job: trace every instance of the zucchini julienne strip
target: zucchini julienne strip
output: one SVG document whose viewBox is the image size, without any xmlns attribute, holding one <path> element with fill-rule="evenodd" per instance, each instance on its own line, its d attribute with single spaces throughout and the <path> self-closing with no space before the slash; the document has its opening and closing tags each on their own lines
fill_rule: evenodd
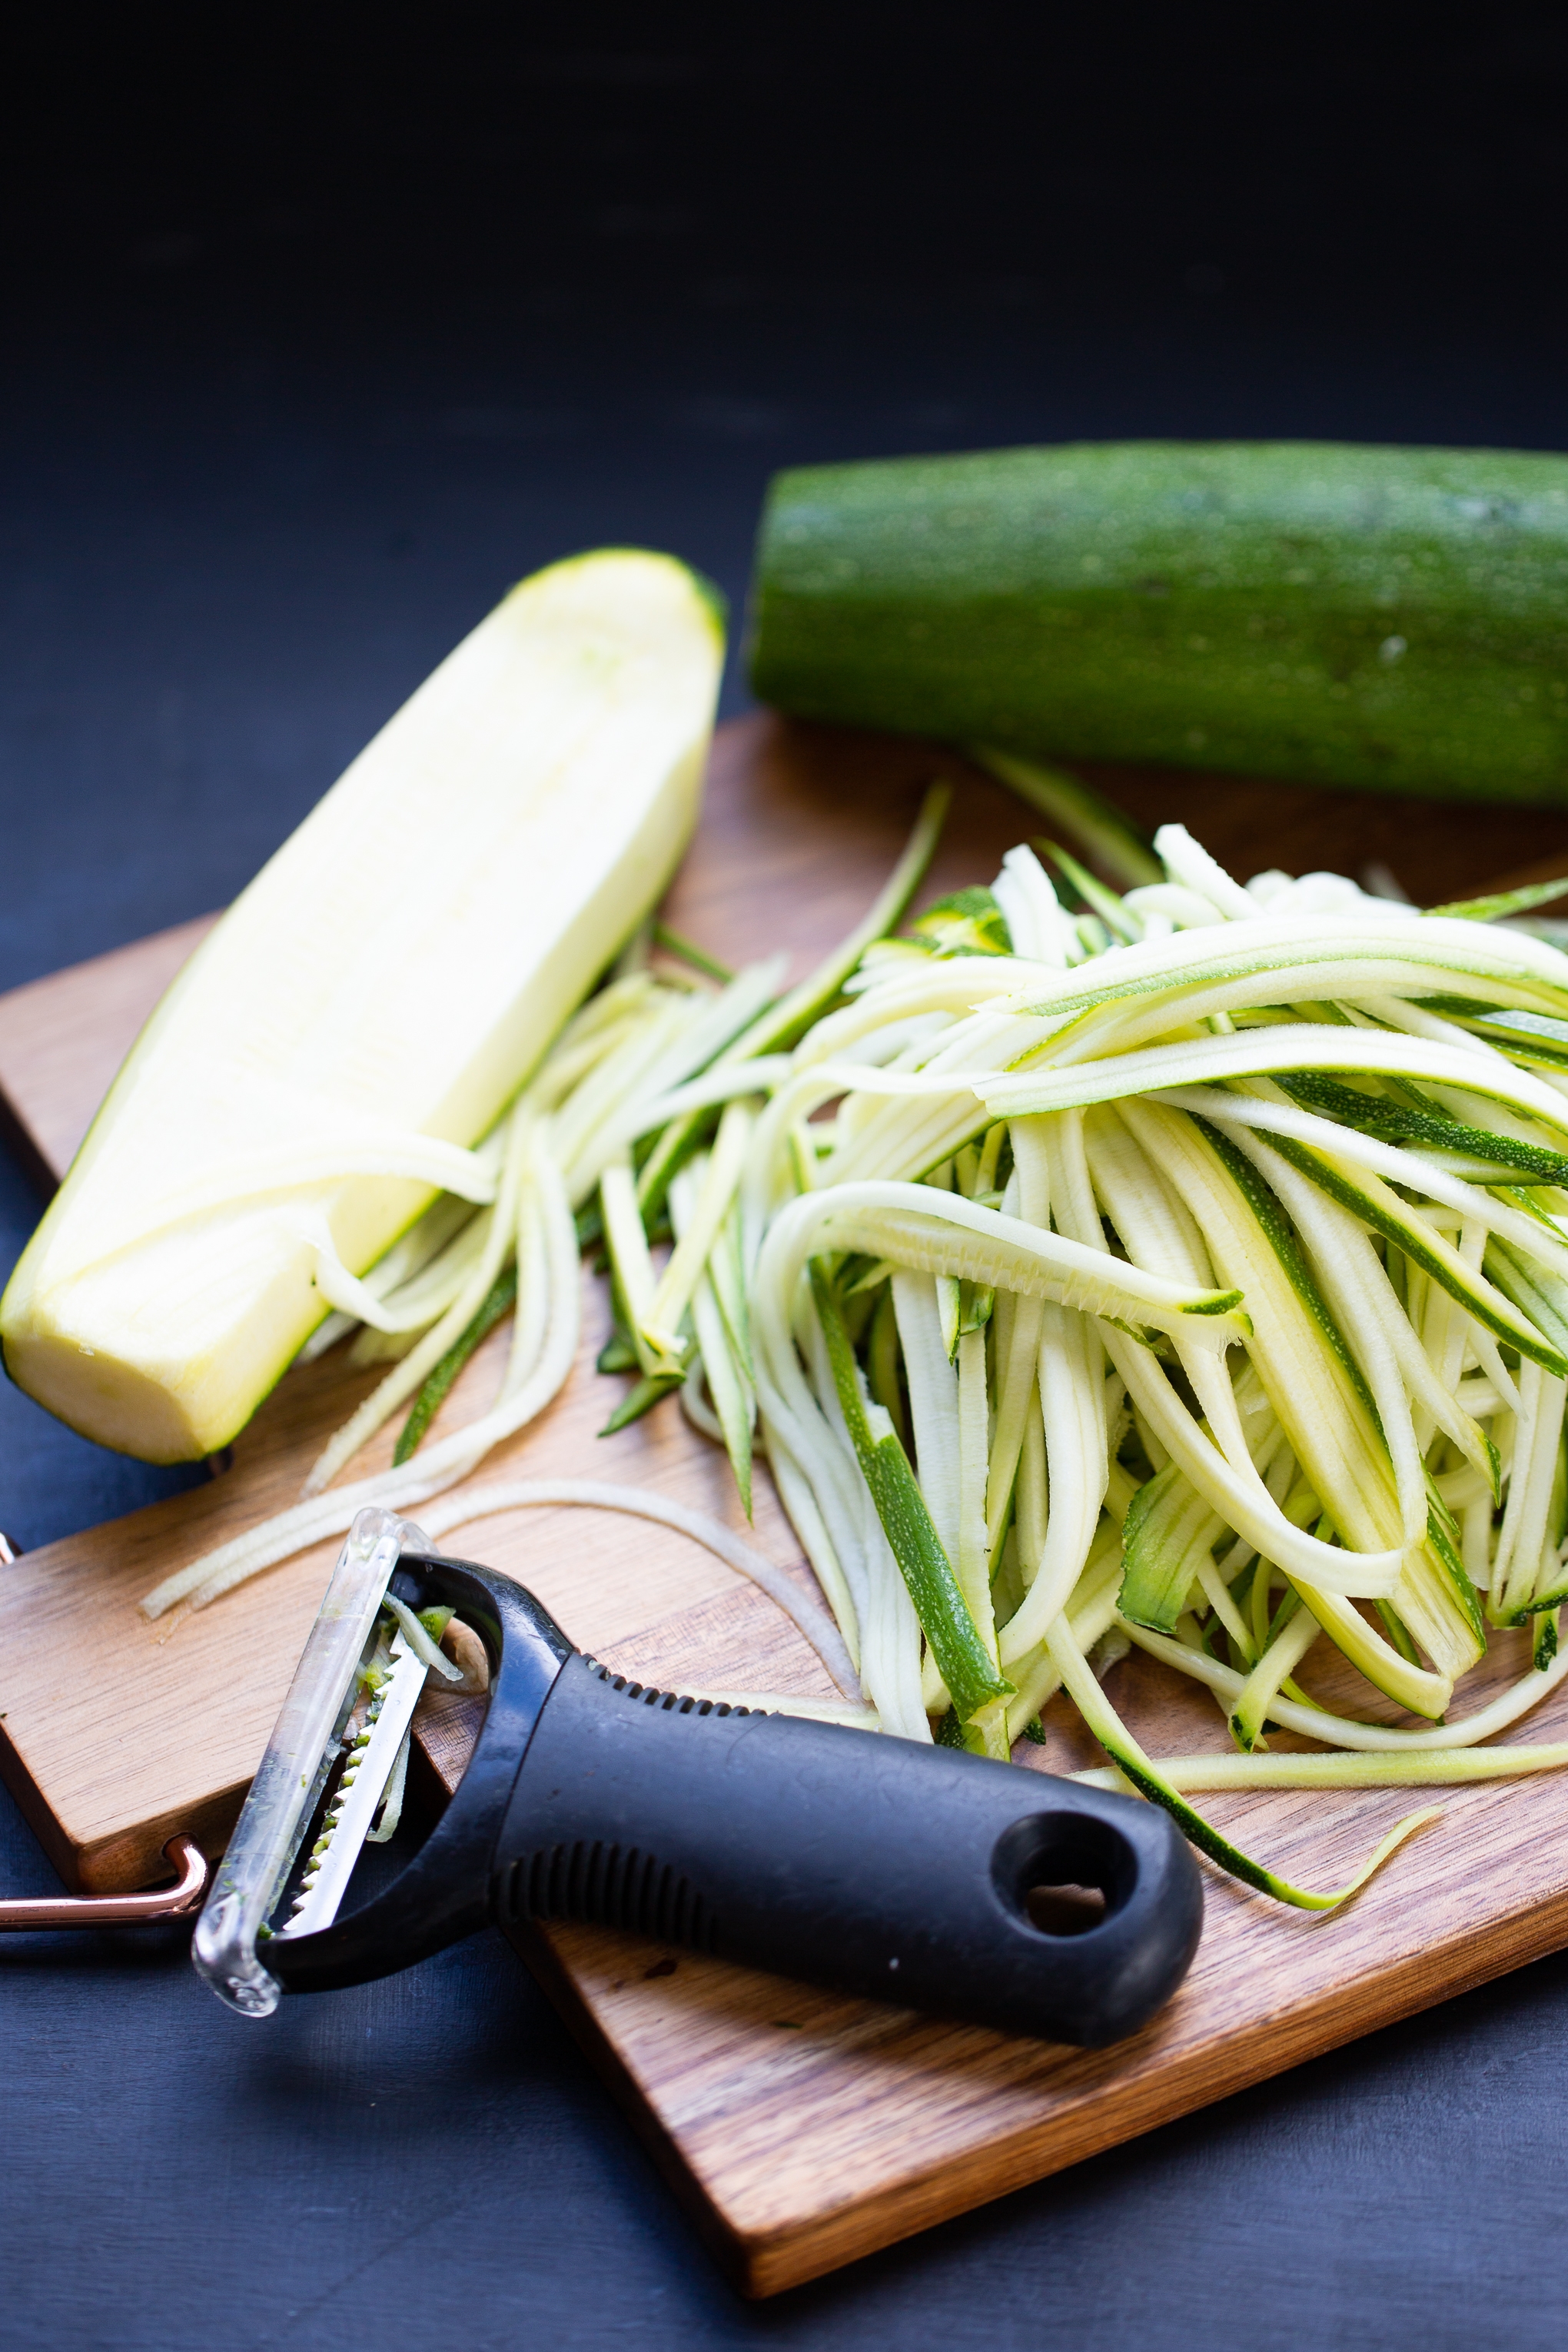
<svg viewBox="0 0 1568 2352">
<path fill-rule="evenodd" d="M 997 1298 L 996 1315 L 994 1418 L 988 1461 L 986 1490 L 986 1546 L 990 1571 L 994 1576 L 1013 1515 L 1015 1489 L 1032 1420 L 1037 1414 L 1036 1395 L 1045 1303 L 1002 1292 Z"/>
<path fill-rule="evenodd" d="M 1496 1338 L 1560 1377 L 1568 1374 L 1568 1355 L 1532 1322 L 1506 1288 L 1475 1275 L 1458 1252 L 1403 1202 L 1380 1178 L 1363 1174 L 1358 1181 L 1315 1148 L 1277 1133 L 1272 1137 L 1275 1150 L 1331 1196 L 1395 1245 Z M 1510 1274 L 1510 1286 L 1524 1289 L 1523 1276 Z M 1494 1241 L 1489 1250 L 1489 1263 L 1501 1245 Z"/>
<path fill-rule="evenodd" d="M 955 1195 L 905 1181 L 862 1181 L 800 1195 L 773 1220 L 766 1247 L 801 1259 L 819 1250 L 858 1251 L 929 1272 L 1031 1297 L 1171 1333 L 1203 1330 L 1216 1345 L 1244 1336 L 1249 1327 L 1238 1290 L 1194 1289 L 1138 1268 L 1097 1249 Z"/>
<path fill-rule="evenodd" d="M 1506 1055 L 1525 1065 L 1562 1072 L 1568 1069 L 1568 1034 L 1560 1040 L 1520 1026 L 1485 1019 L 1485 1008 L 1480 1012 L 1468 1000 L 1460 1000 L 1458 1007 L 1445 999 L 1421 1001 L 1426 1008 L 1442 1012 L 1466 1032 Z"/>
<path fill-rule="evenodd" d="M 690 1309 L 701 1367 L 708 1383 L 742 1504 L 749 1522 L 753 1518 L 752 1467 L 755 1407 L 755 1391 L 737 1354 L 706 1272 L 695 1286 Z"/>
<path fill-rule="evenodd" d="M 394 1466 L 399 1466 L 414 1455 L 457 1378 L 488 1334 L 515 1305 L 517 1294 L 517 1268 L 514 1261 L 499 1276 L 468 1328 L 431 1370 L 416 1396 L 394 1449 Z"/>
<path fill-rule="evenodd" d="M 1193 1087 L 1152 1090 L 1146 1099 L 1210 1119 L 1224 1129 L 1259 1129 L 1273 1138 L 1288 1138 L 1321 1154 L 1334 1166 L 1352 1170 L 1357 1181 L 1379 1179 L 1410 1190 L 1458 1213 L 1462 1220 L 1501 1235 L 1540 1263 L 1568 1277 L 1568 1232 L 1533 1199 L 1532 1190 L 1507 1181 L 1500 1166 L 1485 1170 L 1479 1183 L 1436 1164 L 1424 1150 L 1406 1150 L 1278 1099 L 1270 1079 L 1254 1079 L 1237 1089 Z"/>
<path fill-rule="evenodd" d="M 530 1156 L 537 1146 L 538 1124 L 526 1092 L 507 1118 L 503 1162 L 495 1204 L 488 1213 L 482 1249 L 454 1301 L 405 1358 L 395 1365 L 321 1451 L 302 1486 L 303 1498 L 321 1495 L 405 1400 L 413 1397 L 451 1349 L 459 1345 L 515 1248 L 521 1200 Z"/>
<path fill-rule="evenodd" d="M 820 1261 L 813 1259 L 810 1269 L 812 1293 L 827 1346 L 835 1385 L 857 1458 L 889 1546 L 907 1585 L 924 1634 L 962 1721 L 967 1724 L 1005 1702 L 1015 1687 L 1001 1675 L 978 1631 L 902 1446 L 890 1426 L 879 1434 L 874 1433 L 839 1302 Z"/>
<path fill-rule="evenodd" d="M 1468 1460 L 1497 1486 L 1497 1453 L 1479 1430 L 1438 1388 L 1427 1358 L 1409 1326 L 1362 1224 L 1284 1161 L 1258 1137 L 1239 1127 L 1230 1131 L 1231 1149 L 1252 1163 L 1290 1218 L 1310 1255 L 1326 1311 L 1364 1378 L 1393 1467 L 1406 1543 L 1417 1538 L 1426 1513 L 1425 1476 L 1407 1383 L 1422 1378 L 1434 1419 L 1461 1445 Z"/>
<path fill-rule="evenodd" d="M 1049 1303 L 1043 1308 L 1038 1383 L 1050 1501 L 1037 1556 L 1023 1564 L 1027 1586 L 1018 1609 L 1002 1630 L 998 1645 L 1004 1664 L 1009 1666 L 1037 1646 L 1076 1591 L 1092 1547 L 1108 1484 L 1109 1459 L 1105 1422 L 1101 1345 L 1089 1318 Z"/>
<path fill-rule="evenodd" d="M 1567 1384 L 1531 1365 L 1521 1366 L 1520 1387 L 1523 1411 L 1516 1429 L 1509 1496 L 1493 1564 L 1489 1610 L 1495 1623 L 1522 1622 L 1535 1593 L 1542 1554 L 1552 1523 Z"/>
<path fill-rule="evenodd" d="M 720 1065 L 744 1061 L 790 1048 L 830 1009 L 870 944 L 887 934 L 901 919 L 922 880 L 939 841 L 951 797 L 950 787 L 938 783 L 929 788 L 907 845 L 888 880 L 861 921 L 797 987 L 759 1017 L 715 1057 Z M 704 1114 L 694 1112 L 667 1127 L 645 1162 L 638 1179 L 639 1206 L 650 1216 L 662 1205 L 671 1175 L 697 1145 Z"/>
<path fill-rule="evenodd" d="M 656 919 L 651 925 L 651 943 L 708 978 L 721 983 L 728 983 L 736 976 L 731 971 L 710 956 L 708 952 L 663 922 Z"/>
<path fill-rule="evenodd" d="M 1357 1549 L 1348 1556 L 1321 1546 L 1321 1558 L 1351 1559 L 1388 1543 L 1399 1520 L 1387 1453 L 1369 1391 L 1310 1274 L 1296 1237 L 1249 1162 L 1226 1143 L 1175 1113 L 1129 1104 L 1122 1108 L 1184 1193 L 1218 1267 L 1240 1281 L 1250 1301 L 1255 1330 L 1247 1347 L 1297 1456 L 1327 1507 L 1331 1522 Z M 1378 1634 L 1345 1601 L 1341 1577 L 1327 1583 L 1266 1538 L 1258 1548 L 1287 1570 L 1325 1632 L 1377 1686 L 1422 1716 L 1440 1717 L 1448 1703 L 1454 1675 L 1478 1654 L 1477 1636 L 1405 1546 L 1392 1586 L 1372 1597 L 1392 1600 L 1402 1617 L 1415 1617 L 1439 1672 L 1428 1673 Z"/>
<path fill-rule="evenodd" d="M 1280 1075 L 1276 1082 L 1286 1094 L 1307 1109 L 1329 1115 L 1383 1142 L 1416 1141 L 1461 1153 L 1532 1176 L 1540 1183 L 1568 1184 L 1568 1156 L 1468 1124 L 1448 1114 L 1383 1096 L 1370 1097 L 1321 1074 Z"/>
<path fill-rule="evenodd" d="M 628 1319 L 628 1332 L 645 1377 L 668 1376 L 678 1370 L 644 1338 L 644 1328 L 651 1316 L 658 1286 L 629 1160 L 621 1153 L 601 1171 L 599 1186 L 605 1240 L 611 1265 Z"/>
<path fill-rule="evenodd" d="M 1530 1012 L 1558 1019 L 1568 1017 L 1568 982 L 1559 952 L 1523 934 L 1480 931 L 1461 922 L 1420 924 L 1393 918 L 1265 917 L 1259 909 L 1255 919 L 1238 919 L 1117 950 L 1043 988 L 1022 991 L 1006 1000 L 1009 1009 L 1066 1019 L 1124 1000 L 1165 1000 L 1173 1006 L 1168 1026 L 1190 1017 L 1182 1001 L 1217 983 L 1235 992 L 1237 1003 L 1353 1000 L 1367 994 L 1453 995 L 1443 976 L 1477 982 L 1466 1002 L 1483 1012 Z"/>
<path fill-rule="evenodd" d="M 524 1215 L 518 1233 L 525 1269 L 519 1294 L 523 1311 L 499 1395 L 479 1419 L 439 1439 L 409 1463 L 306 1498 L 173 1574 L 140 1601 L 143 1614 L 155 1619 L 184 1600 L 201 1609 L 250 1576 L 330 1536 L 345 1531 L 357 1509 L 373 1504 L 401 1511 L 465 1479 L 491 1449 L 531 1422 L 559 1391 L 574 1361 L 581 1322 L 578 1255 L 571 1209 L 561 1172 L 542 1150 L 531 1149 Z"/>
<path fill-rule="evenodd" d="M 1197 1117 L 1194 1122 L 1241 1195 L 1300 1304 L 1375 1427 L 1380 1422 L 1369 1382 L 1351 1350 L 1310 1269 L 1300 1239 L 1277 1198 L 1245 1155 L 1212 1123 Z"/>
<path fill-rule="evenodd" d="M 700 1185 L 689 1194 L 689 1218 L 639 1325 L 637 1337 L 654 1359 L 650 1370 L 679 1368 L 680 1344 L 676 1333 L 734 1200 L 753 1125 L 752 1115 L 743 1101 L 733 1101 L 725 1109 Z"/>
<path fill-rule="evenodd" d="M 1354 1496 L 1336 1491 L 1334 1471 L 1341 1461 L 1364 1462 L 1377 1423 L 1366 1386 L 1311 1279 L 1294 1234 L 1248 1163 L 1200 1123 L 1151 1106 L 1128 1102 L 1121 1110 L 1150 1156 L 1163 1167 L 1198 1223 L 1212 1259 L 1249 1298 L 1253 1329 L 1247 1353 L 1298 1457 L 1348 1539 L 1363 1550 L 1387 1549 L 1393 1532 L 1363 1507 L 1363 1481 L 1358 1478 Z"/>
<path fill-rule="evenodd" d="M 1139 943 L 1142 932 L 1135 918 L 1130 914 L 1118 893 L 1106 887 L 1068 851 L 1054 842 L 1041 842 L 1036 845 L 1044 848 L 1089 909 L 1102 921 L 1112 939 L 1130 945 Z"/>
<path fill-rule="evenodd" d="M 726 1233 L 723 1229 L 714 1238 L 706 1262 L 693 1286 L 689 1310 L 700 1358 L 747 1520 L 752 1517 L 752 1460 L 757 1399 L 748 1348 L 743 1353 L 726 1314 L 720 1287 L 733 1251 L 725 1247 Z M 671 1183 L 670 1204 L 676 1232 L 682 1241 L 689 1231 L 696 1203 L 694 1182 L 683 1170 Z M 733 1236 L 733 1212 L 727 1220 L 728 1234 Z"/>
<path fill-rule="evenodd" d="M 1259 1655 L 1232 1708 L 1229 1722 L 1235 1743 L 1245 1753 L 1250 1753 L 1262 1745 L 1262 1727 L 1281 1685 L 1292 1675 L 1323 1630 L 1310 1609 L 1300 1607 L 1280 1625 Z"/>
<path fill-rule="evenodd" d="M 1000 1074 L 975 1072 L 972 1083 L 992 1117 L 1010 1118 L 1172 1089 L 1320 1071 L 1404 1079 L 1451 1087 L 1490 1098 L 1568 1137 L 1568 1106 L 1560 1093 L 1500 1056 L 1482 1056 L 1462 1048 L 1384 1029 L 1344 1029 L 1325 1024 L 1289 1022 L 1238 1028 L 1231 1034 L 1184 1038 L 1075 1062 L 1047 1063 L 1036 1056 Z"/>
<path fill-rule="evenodd" d="M 1168 1633 L 1173 1633 L 1198 1574 L 1201 1559 L 1212 1557 L 1213 1546 L 1226 1528 L 1205 1496 L 1193 1488 L 1173 1462 L 1139 1489 L 1129 1508 L 1124 1527 L 1124 1575 L 1118 1603 L 1121 1614 L 1132 1622 Z"/>
<path fill-rule="evenodd" d="M 1568 877 L 1521 886 L 1515 888 L 1474 898 L 1439 905 L 1423 911 L 1429 917 L 1455 919 L 1488 923 L 1547 905 L 1568 894 Z"/>
<path fill-rule="evenodd" d="M 1216 1513 L 1255 1549 L 1287 1571 L 1324 1588 L 1365 1597 L 1391 1597 L 1397 1582 L 1402 1556 L 1397 1549 L 1369 1555 L 1336 1550 L 1290 1525 L 1248 1457 L 1233 1464 L 1192 1417 L 1148 1349 L 1108 1318 L 1101 1319 L 1102 1341 L 1135 1407 L 1198 1492 L 1206 1495 Z M 1071 1113 L 1056 1129 L 1061 1213 L 1077 1236 L 1099 1235 L 1100 1247 L 1105 1249 L 1083 1150 L 1081 1120 Z M 1045 1122 L 1028 1122 L 1022 1130 L 1022 1150 L 1038 1149 Z"/>
<path fill-rule="evenodd" d="M 1081 1651 L 1088 1654 L 1113 1626 L 1117 1616 L 1117 1593 L 1121 1573 L 1120 1531 L 1113 1520 L 1106 1519 L 1096 1535 L 1067 1615 L 1075 1640 Z M 1009 1733 L 1014 1738 L 1026 1732 L 1060 1686 L 1060 1676 L 1044 1640 L 1009 1668 L 1018 1682 L 1017 1695 L 1008 1706 Z"/>
<path fill-rule="evenodd" d="M 625 1393 L 597 1434 L 603 1437 L 611 1436 L 642 1418 L 667 1396 L 680 1388 L 686 1376 L 679 1372 L 641 1374 Z"/>
<path fill-rule="evenodd" d="M 1516 1244 L 1495 1234 L 1489 1235 L 1482 1264 L 1493 1285 L 1542 1333 L 1563 1360 L 1555 1366 L 1539 1353 L 1536 1358 L 1547 1370 L 1568 1370 L 1568 1282 L 1536 1264 L 1529 1263 Z"/>
<path fill-rule="evenodd" d="M 1160 1758 L 1156 1764 L 1163 1779 L 1183 1793 L 1242 1790 L 1445 1786 L 1521 1777 L 1568 1768 L 1568 1743 L 1525 1743 L 1492 1748 L 1440 1748 L 1407 1756 L 1370 1756 L 1352 1750 L 1293 1754 L 1223 1752 Z M 1115 1766 L 1076 1772 L 1068 1777 L 1085 1785 L 1117 1790 L 1133 1785 Z"/>
<path fill-rule="evenodd" d="M 1143 835 L 1113 803 L 1067 772 L 990 745 L 967 745 L 968 754 L 1047 818 L 1068 828 L 1093 856 L 1126 887 L 1162 882 L 1164 869 Z"/>
<path fill-rule="evenodd" d="M 1253 1888 L 1293 1907 L 1316 1911 L 1333 1910 L 1357 1892 L 1406 1838 L 1437 1816 L 1436 1809 L 1424 1809 L 1405 1818 L 1382 1840 L 1363 1865 L 1344 1886 L 1327 1894 L 1303 1889 L 1251 1859 L 1190 1806 L 1127 1731 L 1080 1650 L 1065 1618 L 1058 1618 L 1048 1637 L 1050 1655 L 1063 1685 L 1096 1740 L 1138 1793 L 1163 1806 L 1177 1822 L 1186 1836 L 1223 1869 Z"/>
<path fill-rule="evenodd" d="M 971 1616 L 990 1656 L 996 1658 L 996 1638 L 985 1517 L 985 1487 L 988 1466 L 989 1407 L 984 1328 L 973 1327 L 961 1333 L 957 1354 L 959 1442 L 959 1533 L 957 1555 L 952 1563 Z"/>
<path fill-rule="evenodd" d="M 1196 1122 L 1255 1213 L 1299 1300 L 1350 1381 L 1369 1426 L 1359 1433 L 1348 1425 L 1326 1451 L 1311 1443 L 1320 1431 L 1317 1412 L 1301 1424 L 1292 1442 L 1337 1522 L 1355 1529 L 1357 1542 L 1367 1543 L 1377 1522 L 1357 1528 L 1354 1512 L 1382 1488 L 1382 1464 L 1393 1470 L 1406 1550 L 1393 1607 L 1418 1635 L 1439 1671 L 1436 1678 L 1422 1673 L 1398 1638 L 1392 1652 L 1357 1617 L 1332 1602 L 1323 1626 L 1354 1661 L 1381 1687 L 1422 1715 L 1442 1714 L 1453 1679 L 1482 1654 L 1485 1637 L 1477 1596 L 1450 1543 L 1435 1552 L 1427 1548 L 1431 1519 L 1406 1404 L 1385 1376 L 1380 1381 L 1390 1417 L 1385 1427 L 1363 1370 L 1352 1353 L 1303 1257 L 1300 1241 L 1283 1215 L 1277 1192 L 1266 1186 L 1255 1160 L 1207 1122 Z M 1276 1409 L 1291 1430 L 1290 1402 L 1305 1396 L 1309 1365 L 1298 1347 L 1300 1375 L 1276 1376 Z M 1256 1359 L 1265 1329 L 1260 1304 L 1255 1311 L 1261 1337 L 1251 1345 Z M 1342 1467 L 1352 1470 L 1349 1483 L 1336 1474 Z"/>
<path fill-rule="evenodd" d="M 1338 1715 L 1319 1706 L 1281 1696 L 1269 1703 L 1268 1719 L 1286 1729 L 1324 1743 L 1331 1748 L 1373 1756 L 1411 1757 L 1477 1747 L 1524 1717 L 1568 1675 L 1568 1651 L 1563 1651 L 1539 1672 L 1533 1666 L 1468 1718 L 1414 1731 Z M 1245 1685 L 1246 1677 L 1204 1650 L 1190 1648 L 1183 1642 L 1127 1623 L 1125 1629 L 1132 1643 L 1184 1675 L 1207 1685 L 1227 1716 Z"/>
</svg>

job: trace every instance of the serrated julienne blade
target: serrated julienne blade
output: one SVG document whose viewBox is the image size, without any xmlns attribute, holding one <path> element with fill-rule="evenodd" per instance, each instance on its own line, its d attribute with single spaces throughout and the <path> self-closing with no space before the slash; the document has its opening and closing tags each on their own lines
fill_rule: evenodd
<svg viewBox="0 0 1568 2352">
<path fill-rule="evenodd" d="M 400 1630 L 391 1643 L 391 1664 L 364 1727 L 356 1740 L 307 1866 L 290 1918 L 278 1934 L 293 1937 L 326 1927 L 334 1920 L 393 1770 L 429 1670 L 410 1650 Z"/>
</svg>

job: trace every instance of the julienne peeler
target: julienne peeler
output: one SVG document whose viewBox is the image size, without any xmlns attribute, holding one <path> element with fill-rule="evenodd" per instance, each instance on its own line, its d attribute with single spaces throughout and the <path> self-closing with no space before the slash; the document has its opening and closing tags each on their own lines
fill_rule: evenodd
<svg viewBox="0 0 1568 2352">
<path fill-rule="evenodd" d="M 282 1994 L 342 1988 L 405 1969 L 489 1922 L 586 1920 L 816 1984 L 1018 2033 L 1094 2046 L 1131 2034 L 1170 1998 L 1190 1965 L 1201 1927 L 1200 1874 L 1173 1822 L 1152 1805 L 958 1751 L 644 1687 L 577 1652 L 534 1595 L 496 1570 L 436 1555 L 415 1526 L 369 1509 L 354 1520 L 274 1731 L 195 1931 L 194 1964 L 225 2000 L 247 2017 L 271 2014 Z M 355 1908 L 342 1908 L 364 1840 L 396 1805 L 413 1707 L 438 1654 L 420 1612 L 456 1613 L 483 1642 L 491 1671 L 488 1711 L 469 1763 L 437 1825 L 392 1881 Z M 1047 1890 L 1079 1889 L 1079 1910 L 1048 1906 Z"/>
</svg>

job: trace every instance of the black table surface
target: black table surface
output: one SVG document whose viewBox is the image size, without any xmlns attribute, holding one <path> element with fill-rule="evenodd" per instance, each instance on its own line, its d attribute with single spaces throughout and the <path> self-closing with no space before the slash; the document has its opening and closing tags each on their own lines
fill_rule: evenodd
<svg viewBox="0 0 1568 2352">
<path fill-rule="evenodd" d="M 1562 446 L 1561 370 L 1542 323 L 1561 299 L 1437 298 L 1490 165 L 1514 170 L 1500 113 L 1479 89 L 1489 142 L 1420 249 L 1420 298 L 1396 315 L 1364 258 L 1407 234 L 1392 163 L 1363 222 L 1358 298 L 1337 307 L 1272 215 L 1237 268 L 1198 210 L 1171 229 L 1161 188 L 1142 186 L 1152 261 L 1128 299 L 1000 250 L 985 267 L 876 271 L 858 246 L 837 269 L 819 219 L 810 282 L 785 268 L 792 217 L 778 208 L 769 270 L 665 266 L 687 203 L 612 193 L 593 234 L 652 254 L 593 282 L 522 269 L 438 288 L 426 264 L 347 310 L 321 256 L 307 305 L 224 290 L 247 237 L 309 276 L 310 207 L 211 216 L 138 184 L 120 237 L 80 140 L 68 175 L 40 132 L 37 236 L 70 283 L 10 313 L 0 425 L 0 989 L 222 904 L 301 816 L 375 727 L 513 579 L 556 555 L 608 540 L 672 548 L 718 579 L 741 610 L 761 487 L 780 462 L 1086 434 L 1296 435 Z M 731 2294 L 518 1959 L 492 1933 L 395 1979 L 242 2023 L 195 1982 L 175 1931 L 0 1938 L 0 2346 L 37 2347 L 609 2346 L 1101 2347 L 1557 2347 L 1568 2315 L 1559 2247 L 1568 2076 L 1568 1957 L 1547 1961 L 763 2307 Z M 132 1508 L 181 1481 L 92 1449 L 0 1382 L 0 1527 L 29 1547 Z M 538 106 L 707 88 L 675 58 L 603 57 L 587 42 L 531 84 Z M 15 1808 L 0 1794 L 0 1893 L 47 1892 L 53 1874 Z M 945 162 L 930 123 L 879 151 L 932 207 Z M 1057 192 L 1077 227 L 1111 196 L 1084 134 Z M 9 1266 L 37 1213 L 20 1172 L 0 1160 L 0 1260 Z M 1555 202 L 1540 121 L 1521 116 L 1519 187 Z M 1314 217 L 1308 131 L 1292 118 L 1299 216 Z M 1472 90 L 1453 51 L 1438 127 L 1462 120 Z M 90 205 L 105 264 L 65 251 Z M 1525 46 L 1510 67 L 1521 91 L 1551 62 Z M 1539 240 L 1544 214 L 1522 200 L 1509 218 Z M 802 185 L 831 167 L 831 142 L 805 157 Z M 1361 128 L 1373 139 L 1380 99 L 1366 82 Z"/>
</svg>

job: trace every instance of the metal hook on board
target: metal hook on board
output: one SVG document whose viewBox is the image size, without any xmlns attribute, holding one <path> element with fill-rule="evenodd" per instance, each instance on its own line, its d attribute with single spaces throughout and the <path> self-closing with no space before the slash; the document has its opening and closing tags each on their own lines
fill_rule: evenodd
<svg viewBox="0 0 1568 2352">
<path fill-rule="evenodd" d="M 0 1930 L 87 1928 L 158 1922 L 192 1916 L 200 1908 L 209 1876 L 207 1862 L 194 1841 L 181 1832 L 165 1843 L 163 1854 L 177 1874 L 174 1885 L 122 1895 L 0 1899 Z M 21 1550 L 0 1530 L 0 1567 L 14 1564 Z"/>
<path fill-rule="evenodd" d="M 174 1884 L 139 1893 L 71 1897 L 14 1898 L 0 1900 L 0 1930 L 89 1928 L 163 1921 L 192 1916 L 199 1909 L 207 1885 L 208 1866 L 196 1843 L 181 1833 L 166 1843 L 163 1853 L 178 1874 Z"/>
</svg>

